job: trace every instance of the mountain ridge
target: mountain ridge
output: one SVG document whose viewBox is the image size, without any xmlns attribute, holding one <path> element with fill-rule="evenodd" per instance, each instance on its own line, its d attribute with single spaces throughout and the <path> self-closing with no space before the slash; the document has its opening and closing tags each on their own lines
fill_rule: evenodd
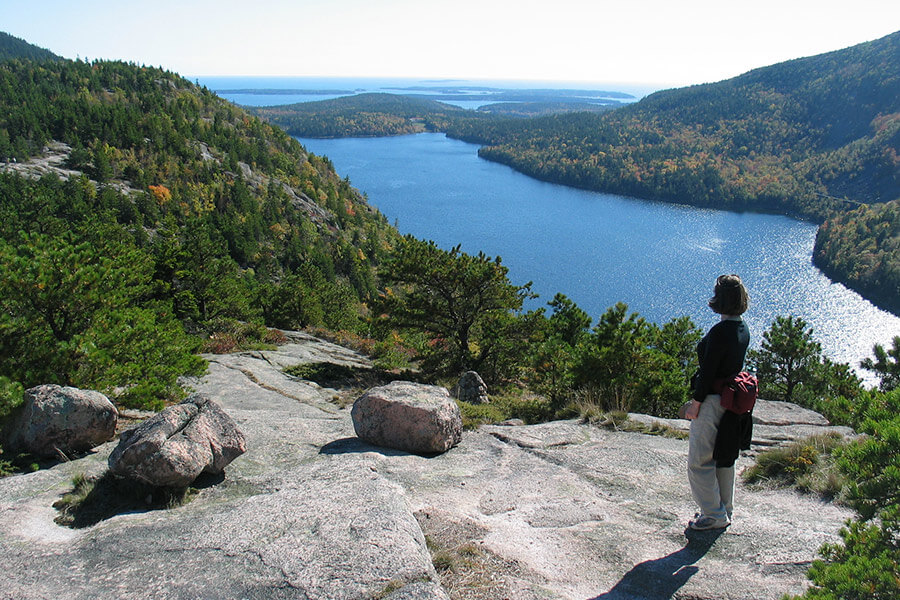
<svg viewBox="0 0 900 600">
<path fill-rule="evenodd" d="M 63 58 L 46 49 L 31 44 L 24 40 L 11 35 L 0 30 L 0 62 L 14 59 L 37 60 L 50 60 L 52 61 L 63 60 Z"/>
</svg>

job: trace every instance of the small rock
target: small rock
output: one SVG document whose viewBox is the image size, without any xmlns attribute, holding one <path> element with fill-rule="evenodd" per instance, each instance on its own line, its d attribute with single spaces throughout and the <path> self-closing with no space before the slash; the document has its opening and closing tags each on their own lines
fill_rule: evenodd
<svg viewBox="0 0 900 600">
<path fill-rule="evenodd" d="M 387 385 L 373 388 L 356 400 L 351 411 L 354 428 L 358 437 L 369 443 L 380 446 L 424 454 L 445 452 L 460 442 L 462 437 L 462 421 L 459 409 L 445 388 L 402 381 L 395 381 Z"/>
<path fill-rule="evenodd" d="M 121 434 L 119 444 L 109 456 L 109 469 L 115 475 L 156 486 L 186 487 L 203 472 L 214 474 L 221 473 L 228 464 L 246 450 L 244 436 L 229 415 L 216 403 L 203 394 L 192 394 L 180 404 L 170 407 L 136 427 Z"/>
<path fill-rule="evenodd" d="M 59 457 L 61 452 L 65 455 L 86 451 L 113 438 L 118 418 L 117 410 L 107 397 L 99 392 L 50 384 L 33 387 L 25 391 L 23 404 L 10 429 L 10 434 L 7 445 L 43 457 Z"/>
<path fill-rule="evenodd" d="M 467 371 L 460 379 L 457 386 L 457 398 L 461 401 L 473 404 L 480 404 L 487 403 L 489 399 L 486 386 L 483 380 L 477 372 L 473 371 Z"/>
</svg>

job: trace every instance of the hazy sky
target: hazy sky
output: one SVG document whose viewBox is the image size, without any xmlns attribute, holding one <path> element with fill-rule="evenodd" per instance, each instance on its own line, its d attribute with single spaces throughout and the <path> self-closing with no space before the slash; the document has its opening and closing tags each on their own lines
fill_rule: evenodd
<svg viewBox="0 0 900 600">
<path fill-rule="evenodd" d="M 0 0 L 0 29 L 68 58 L 118 59 L 167 68 L 188 77 L 223 75 L 347 76 L 554 80 L 682 85 L 721 80 L 760 66 L 841 48 L 881 37 L 900 29 L 900 1 L 894 0 L 514 0 L 153 0 Z"/>
</svg>

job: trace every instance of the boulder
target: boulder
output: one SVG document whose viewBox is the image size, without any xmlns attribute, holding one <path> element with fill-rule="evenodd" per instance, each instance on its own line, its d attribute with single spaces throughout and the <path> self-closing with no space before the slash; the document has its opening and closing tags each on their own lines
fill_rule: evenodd
<svg viewBox="0 0 900 600">
<path fill-rule="evenodd" d="M 445 388 L 402 381 L 394 381 L 388 385 L 372 388 L 355 401 L 351 413 L 354 428 L 358 437 L 370 444 L 422 454 L 443 453 L 459 443 L 462 437 L 462 424 L 460 410 Z"/>
<path fill-rule="evenodd" d="M 11 425 L 7 443 L 9 447 L 43 457 L 57 457 L 86 451 L 114 438 L 118 417 L 117 410 L 107 397 L 99 392 L 50 384 L 33 387 L 25 391 L 23 404 Z"/>
<path fill-rule="evenodd" d="M 460 379 L 457 385 L 457 398 L 461 401 L 473 404 L 480 404 L 487 403 L 489 399 L 486 386 L 483 380 L 477 372 L 473 371 L 467 371 Z"/>
<path fill-rule="evenodd" d="M 156 486 L 186 487 L 202 473 L 219 474 L 233 460 L 245 452 L 245 438 L 233 420 L 219 405 L 203 394 L 193 394 L 179 404 L 170 407 L 134 428 L 121 433 L 119 444 L 110 455 L 108 462 L 110 471 L 117 476 Z"/>
</svg>

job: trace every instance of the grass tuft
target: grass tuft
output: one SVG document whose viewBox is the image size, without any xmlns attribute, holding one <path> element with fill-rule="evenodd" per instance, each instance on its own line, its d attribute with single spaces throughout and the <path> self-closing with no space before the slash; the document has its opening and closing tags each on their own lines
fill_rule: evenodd
<svg viewBox="0 0 900 600">
<path fill-rule="evenodd" d="M 57 524 L 75 529 L 89 527 L 113 516 L 128 512 L 177 508 L 189 502 L 199 491 L 195 488 L 164 488 L 151 486 L 121 479 L 108 472 L 99 477 L 88 477 L 81 472 L 72 478 L 72 489 L 52 505 L 60 512 L 55 520 Z"/>
<path fill-rule="evenodd" d="M 591 424 L 611 430 L 639 433 L 677 439 L 688 439 L 688 433 L 656 420 L 649 425 L 630 419 L 627 412 L 619 411 L 600 412 L 595 405 L 588 405 L 580 413 L 582 422 Z"/>
<path fill-rule="evenodd" d="M 280 330 L 267 328 L 261 324 L 244 322 L 228 318 L 220 318 L 213 321 L 208 327 L 207 337 L 201 345 L 201 352 L 216 354 L 222 354 L 239 351 L 262 350 L 275 350 L 278 344 L 283 344 L 287 342 L 287 338 Z"/>
</svg>

